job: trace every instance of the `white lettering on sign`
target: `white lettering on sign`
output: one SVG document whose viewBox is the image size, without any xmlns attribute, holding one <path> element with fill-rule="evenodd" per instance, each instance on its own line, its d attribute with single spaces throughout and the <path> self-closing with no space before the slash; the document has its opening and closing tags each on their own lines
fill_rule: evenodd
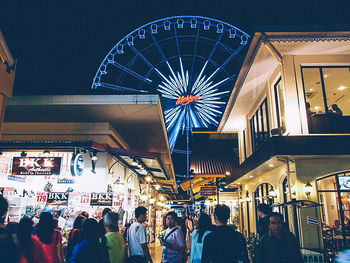
<svg viewBox="0 0 350 263">
<path fill-rule="evenodd" d="M 51 199 L 56 199 L 54 200 L 58 199 L 56 200 L 61 199 L 67 199 L 67 196 L 63 193 L 48 193 L 48 198 Z"/>
<path fill-rule="evenodd" d="M 38 167 L 36 168 L 45 167 L 50 168 L 54 167 L 53 163 L 51 162 L 55 159 L 53 158 L 21 158 L 20 161 L 19 167 Z M 42 160 L 44 161 L 42 166 L 37 162 L 41 161 Z"/>
</svg>

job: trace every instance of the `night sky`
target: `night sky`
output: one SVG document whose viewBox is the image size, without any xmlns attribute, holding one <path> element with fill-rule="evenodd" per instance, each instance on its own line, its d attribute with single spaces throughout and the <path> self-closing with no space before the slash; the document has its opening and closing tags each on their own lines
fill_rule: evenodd
<svg viewBox="0 0 350 263">
<path fill-rule="evenodd" d="M 350 1 L 317 1 L 313 0 L 295 1 L 236 1 L 232 0 L 198 1 L 189 0 L 165 1 L 119 1 L 22 1 L 10 0 L 0 3 L 0 28 L 14 57 L 18 60 L 17 71 L 14 91 L 15 95 L 56 94 L 94 94 L 95 91 L 90 90 L 92 80 L 100 63 L 112 47 L 122 38 L 133 30 L 151 21 L 169 16 L 182 15 L 194 15 L 205 16 L 218 19 L 232 24 L 251 35 L 255 26 L 270 25 L 341 25 L 350 24 L 349 12 L 350 8 Z"/>
</svg>

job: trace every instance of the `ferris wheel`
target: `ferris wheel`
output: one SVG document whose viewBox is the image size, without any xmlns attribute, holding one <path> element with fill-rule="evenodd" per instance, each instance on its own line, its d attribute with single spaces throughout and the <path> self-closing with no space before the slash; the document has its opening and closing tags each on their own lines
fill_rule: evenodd
<svg viewBox="0 0 350 263">
<path fill-rule="evenodd" d="M 249 40 L 249 35 L 234 26 L 219 20 L 198 16 L 175 16 L 154 21 L 138 28 L 120 40 L 110 51 L 101 63 L 93 80 L 92 89 L 106 88 L 111 89 L 118 93 L 141 93 L 160 94 L 162 103 L 171 151 L 173 151 L 176 142 L 180 134 L 185 132 L 189 133 L 194 129 L 214 129 L 218 126 L 232 90 L 234 82 L 241 65 L 242 60 L 240 53 Z"/>
</svg>

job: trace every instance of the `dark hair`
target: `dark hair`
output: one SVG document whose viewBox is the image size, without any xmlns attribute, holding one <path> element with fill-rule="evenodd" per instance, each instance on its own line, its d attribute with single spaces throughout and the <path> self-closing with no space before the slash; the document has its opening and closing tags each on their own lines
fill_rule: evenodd
<svg viewBox="0 0 350 263">
<path fill-rule="evenodd" d="M 104 208 L 102 212 L 102 216 L 104 217 L 107 213 L 113 211 L 109 208 Z"/>
<path fill-rule="evenodd" d="M 55 226 L 55 222 L 54 222 L 52 214 L 48 212 L 42 212 L 40 215 L 40 217 L 39 222 L 37 226 L 36 235 L 39 237 L 40 241 L 46 244 L 50 244 L 52 240 L 52 236 L 54 232 Z"/>
<path fill-rule="evenodd" d="M 268 204 L 262 203 L 258 205 L 258 211 L 262 212 L 264 214 L 269 215 L 271 214 L 271 210 L 270 206 L 266 205 Z"/>
<path fill-rule="evenodd" d="M 118 213 L 112 212 L 108 212 L 104 217 L 104 223 L 107 227 L 113 231 L 119 231 L 119 228 L 118 223 L 119 217 Z"/>
<path fill-rule="evenodd" d="M 204 234 L 206 231 L 211 229 L 212 225 L 211 219 L 209 215 L 204 213 L 200 215 L 198 222 L 198 232 L 199 234 L 197 242 L 200 243 L 202 242 L 202 238 Z"/>
<path fill-rule="evenodd" d="M 34 263 L 33 252 L 33 243 L 31 235 L 32 235 L 33 227 L 33 223 L 31 219 L 27 217 L 23 217 L 20 221 L 18 225 L 18 228 L 17 237 L 19 245 L 25 256 L 25 257 L 29 263 L 33 262 Z"/>
<path fill-rule="evenodd" d="M 86 217 L 84 218 L 89 218 L 89 213 L 86 211 L 82 211 L 81 210 L 80 215 Z"/>
<path fill-rule="evenodd" d="M 16 234 L 18 230 L 18 223 L 16 222 L 10 222 L 6 225 L 6 229 L 12 234 Z"/>
<path fill-rule="evenodd" d="M 79 215 L 79 216 L 76 217 L 73 224 L 73 229 L 80 229 L 82 226 L 83 221 L 86 219 L 84 216 Z"/>
<path fill-rule="evenodd" d="M 216 205 L 214 212 L 214 214 L 221 223 L 226 223 L 227 221 L 230 217 L 230 208 L 228 206 L 221 204 L 223 205 L 218 204 L 220 205 Z"/>
<path fill-rule="evenodd" d="M 284 220 L 283 215 L 280 213 L 276 212 L 272 212 L 270 215 L 270 218 L 275 217 L 280 218 L 280 219 L 283 224 Z"/>
<path fill-rule="evenodd" d="M 98 244 L 99 242 L 99 230 L 97 221 L 93 218 L 87 218 L 89 219 L 85 219 L 82 224 L 82 237 L 84 241 L 85 239 L 88 243 L 93 244 Z"/>
<path fill-rule="evenodd" d="M 166 216 L 166 217 L 171 216 L 176 220 L 178 219 L 177 214 L 173 211 L 171 211 L 167 213 Z"/>
<path fill-rule="evenodd" d="M 136 219 L 140 217 L 141 215 L 145 215 L 147 213 L 147 209 L 144 207 L 140 206 L 136 208 L 135 211 L 135 215 Z"/>
<path fill-rule="evenodd" d="M 0 196 L 0 223 L 3 223 L 5 221 L 5 217 L 8 210 L 8 206 L 9 206 L 7 199 L 5 198 L 1 195 Z"/>
</svg>

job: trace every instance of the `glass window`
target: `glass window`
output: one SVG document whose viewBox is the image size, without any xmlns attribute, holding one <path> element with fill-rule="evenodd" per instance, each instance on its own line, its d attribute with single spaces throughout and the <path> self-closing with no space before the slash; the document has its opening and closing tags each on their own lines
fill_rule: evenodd
<svg viewBox="0 0 350 263">
<path fill-rule="evenodd" d="M 320 68 L 304 68 L 302 69 L 303 75 L 304 87 L 306 103 L 306 106 L 308 114 L 311 115 L 315 113 L 320 114 L 324 114 L 326 113 L 325 108 L 324 98 L 320 74 Z"/>
<path fill-rule="evenodd" d="M 284 91 L 281 79 L 281 77 L 277 82 L 274 87 L 275 99 L 276 107 L 277 121 L 278 127 L 282 129 L 282 133 L 283 132 L 286 130 L 285 117 L 285 106 L 284 95 Z"/>
<path fill-rule="evenodd" d="M 324 82 L 326 94 L 328 109 L 330 113 L 344 115 L 350 115 L 350 67 L 345 67 L 343 68 L 322 68 Z M 335 109 L 339 108 L 340 111 Z"/>
<path fill-rule="evenodd" d="M 257 110 L 250 120 L 252 136 L 251 135 L 252 141 L 252 150 L 254 151 L 261 146 L 270 136 L 269 129 L 268 110 L 267 105 L 267 101 L 266 98 L 258 108 Z"/>
<path fill-rule="evenodd" d="M 317 181 L 317 187 L 318 191 L 336 191 L 337 187 L 336 183 L 336 179 L 335 176 L 331 176 Z"/>
</svg>

